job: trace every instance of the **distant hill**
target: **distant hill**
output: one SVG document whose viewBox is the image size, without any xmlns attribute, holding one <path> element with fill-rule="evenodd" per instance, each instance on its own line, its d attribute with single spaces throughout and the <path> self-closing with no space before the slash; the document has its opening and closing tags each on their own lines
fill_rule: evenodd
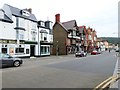
<svg viewBox="0 0 120 90">
<path fill-rule="evenodd" d="M 118 41 L 120 44 L 120 37 L 119 39 L 116 37 L 99 37 L 103 39 L 101 40 L 107 40 L 109 43 L 118 44 Z"/>
</svg>

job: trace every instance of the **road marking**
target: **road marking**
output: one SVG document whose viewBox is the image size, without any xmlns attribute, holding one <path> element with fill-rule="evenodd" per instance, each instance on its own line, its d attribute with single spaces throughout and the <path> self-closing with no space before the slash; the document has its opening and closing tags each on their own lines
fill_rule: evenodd
<svg viewBox="0 0 120 90">
<path fill-rule="evenodd" d="M 107 79 L 94 88 L 93 90 L 104 90 L 109 87 L 111 83 L 116 82 L 119 78 L 120 80 L 120 76 L 118 75 L 114 75 L 116 76 L 112 76 Z"/>
<path fill-rule="evenodd" d="M 118 80 L 120 79 L 120 75 L 116 72 L 118 72 L 118 57 L 117 59 L 117 63 L 116 61 L 115 69 L 113 74 L 114 75 L 110 77 L 101 83 L 92 90 L 103 90 L 108 87 L 111 88 L 118 88 Z"/>
</svg>

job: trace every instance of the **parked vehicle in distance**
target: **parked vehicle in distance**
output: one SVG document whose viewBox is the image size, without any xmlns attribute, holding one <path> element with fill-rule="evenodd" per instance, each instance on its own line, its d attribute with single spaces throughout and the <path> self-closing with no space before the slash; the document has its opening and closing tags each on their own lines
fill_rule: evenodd
<svg viewBox="0 0 120 90">
<path fill-rule="evenodd" d="M 20 58 L 16 58 L 11 56 L 11 55 L 3 53 L 0 53 L 0 67 L 12 66 L 16 67 L 20 66 L 23 62 L 24 61 Z"/>
<path fill-rule="evenodd" d="M 102 54 L 102 51 L 97 51 L 97 54 Z"/>
<path fill-rule="evenodd" d="M 87 53 L 83 51 L 79 51 L 81 52 L 76 52 L 75 55 L 77 57 L 86 57 L 87 55 Z"/>
<path fill-rule="evenodd" d="M 98 53 L 98 51 L 97 50 L 93 50 L 91 53 L 91 55 L 97 55 Z"/>
<path fill-rule="evenodd" d="M 115 51 L 118 52 L 120 51 L 120 50 L 119 48 L 118 50 Z"/>
</svg>

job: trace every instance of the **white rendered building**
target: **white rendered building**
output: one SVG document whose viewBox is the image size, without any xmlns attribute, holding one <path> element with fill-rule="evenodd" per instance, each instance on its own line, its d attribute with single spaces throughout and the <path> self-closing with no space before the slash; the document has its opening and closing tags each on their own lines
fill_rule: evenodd
<svg viewBox="0 0 120 90">
<path fill-rule="evenodd" d="M 40 47 L 39 51 L 40 49 L 39 54 L 41 56 L 50 56 L 51 54 L 52 49 L 53 41 L 52 26 L 52 22 L 50 21 L 44 21 L 46 22 L 42 21 L 38 21 L 38 26 L 39 30 L 38 28 L 39 36 L 38 34 L 39 40 L 38 41 L 40 45 L 38 46 L 40 46 L 39 49 Z"/>
<path fill-rule="evenodd" d="M 11 54 L 12 56 L 23 57 L 35 56 L 39 56 L 38 47 L 39 49 L 38 39 L 38 35 L 37 20 L 34 14 L 32 14 L 32 10 L 30 9 L 19 9 L 15 7 L 5 4 L 4 5 L 2 9 L 0 9 L 0 52 Z"/>
</svg>

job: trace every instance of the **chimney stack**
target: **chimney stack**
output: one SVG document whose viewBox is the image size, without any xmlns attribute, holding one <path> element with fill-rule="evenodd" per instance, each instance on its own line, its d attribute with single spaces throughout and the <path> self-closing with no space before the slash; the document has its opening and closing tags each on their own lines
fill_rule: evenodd
<svg viewBox="0 0 120 90">
<path fill-rule="evenodd" d="M 60 22 L 60 14 L 56 14 L 55 16 L 55 20 L 57 21 L 54 22 Z"/>
<path fill-rule="evenodd" d="M 30 8 L 26 10 L 30 13 L 32 13 L 32 9 Z"/>
</svg>

